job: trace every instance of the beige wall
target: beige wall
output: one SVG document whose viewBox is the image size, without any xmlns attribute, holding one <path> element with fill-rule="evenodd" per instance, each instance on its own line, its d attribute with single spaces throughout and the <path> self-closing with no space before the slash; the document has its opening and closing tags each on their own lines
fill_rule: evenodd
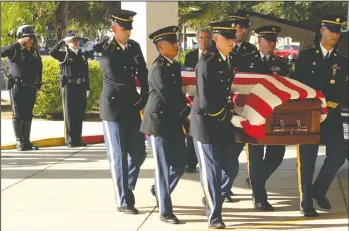
<svg viewBox="0 0 349 231">
<path fill-rule="evenodd" d="M 131 38 L 137 41 L 141 45 L 142 51 L 148 66 L 149 67 L 154 60 L 158 55 L 157 51 L 154 44 L 152 42 L 148 37 L 151 33 L 163 27 L 175 25 L 178 26 L 178 2 L 122 2 L 121 7 L 123 9 L 131 10 L 137 12 L 137 14 L 134 18 L 133 27 Z"/>
</svg>

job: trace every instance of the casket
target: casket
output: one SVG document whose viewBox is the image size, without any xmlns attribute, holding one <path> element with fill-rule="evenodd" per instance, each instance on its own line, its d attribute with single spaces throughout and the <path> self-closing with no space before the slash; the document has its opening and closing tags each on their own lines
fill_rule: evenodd
<svg viewBox="0 0 349 231">
<path fill-rule="evenodd" d="M 284 145 L 307 144 L 313 144 L 320 143 L 320 127 L 321 105 L 321 101 L 318 99 L 299 99 L 295 100 L 290 100 L 283 104 L 276 107 L 270 115 L 266 118 L 265 129 L 265 136 L 259 139 L 247 135 L 242 128 L 235 128 L 234 131 L 235 137 L 237 142 L 266 145 Z"/>
</svg>

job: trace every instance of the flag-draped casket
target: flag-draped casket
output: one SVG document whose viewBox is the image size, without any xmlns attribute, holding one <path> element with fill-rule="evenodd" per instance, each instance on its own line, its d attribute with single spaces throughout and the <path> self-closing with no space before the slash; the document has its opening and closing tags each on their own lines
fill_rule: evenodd
<svg viewBox="0 0 349 231">
<path fill-rule="evenodd" d="M 322 93 L 311 88 L 295 80 L 275 75 L 269 75 L 253 73 L 247 73 L 237 72 L 233 81 L 231 91 L 231 105 L 235 115 L 234 123 L 235 129 L 231 132 L 234 132 L 237 141 L 255 144 L 282 144 L 287 145 L 309 143 L 320 143 L 320 122 L 324 120 L 327 114 L 326 105 L 326 101 Z M 193 69 L 184 69 L 182 72 L 182 78 L 183 92 L 189 100 L 192 100 L 195 94 L 196 87 L 195 72 Z"/>
</svg>

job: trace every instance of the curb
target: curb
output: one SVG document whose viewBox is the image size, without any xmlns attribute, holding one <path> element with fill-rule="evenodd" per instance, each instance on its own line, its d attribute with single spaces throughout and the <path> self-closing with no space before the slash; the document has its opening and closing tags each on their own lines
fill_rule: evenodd
<svg viewBox="0 0 349 231">
<path fill-rule="evenodd" d="M 32 141 L 32 145 L 33 144 L 38 147 L 48 147 L 65 146 L 65 139 L 64 137 L 60 137 L 58 138 L 51 138 L 43 139 Z M 93 144 L 104 143 L 104 136 L 102 135 L 96 135 L 92 136 L 83 136 L 81 141 L 87 144 Z M 11 145 L 7 145 L 1 146 L 1 150 L 7 150 L 16 149 L 16 144 L 9 144 Z"/>
</svg>

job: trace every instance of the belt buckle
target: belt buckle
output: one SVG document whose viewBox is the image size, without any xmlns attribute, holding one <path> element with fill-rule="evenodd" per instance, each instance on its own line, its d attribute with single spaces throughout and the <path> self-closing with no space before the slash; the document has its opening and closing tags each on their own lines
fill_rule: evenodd
<svg viewBox="0 0 349 231">
<path fill-rule="evenodd" d="M 79 77 L 76 81 L 77 84 L 81 84 L 81 79 Z"/>
</svg>

